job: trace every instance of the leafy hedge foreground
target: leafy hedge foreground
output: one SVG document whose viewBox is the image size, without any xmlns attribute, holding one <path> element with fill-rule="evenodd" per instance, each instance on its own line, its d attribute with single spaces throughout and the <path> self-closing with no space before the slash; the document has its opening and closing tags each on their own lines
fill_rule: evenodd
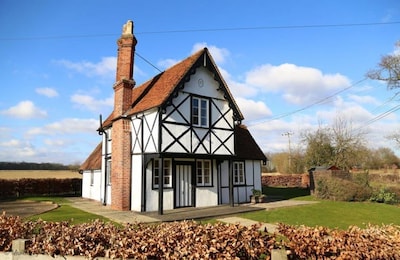
<svg viewBox="0 0 400 260">
<path fill-rule="evenodd" d="M 28 254 L 69 255 L 78 255 L 90 258 L 99 257 L 145 259 L 256 259 L 264 258 L 270 259 L 270 250 L 276 248 L 285 248 L 289 254 L 289 259 L 400 259 L 400 227 L 391 225 L 379 227 L 369 226 L 365 229 L 351 227 L 346 231 L 332 230 L 322 227 L 311 228 L 307 227 L 297 227 L 281 224 L 277 227 L 281 235 L 264 233 L 258 230 L 259 226 L 246 227 L 239 225 L 217 223 L 204 225 L 191 221 L 164 223 L 158 225 L 140 224 L 126 224 L 121 227 L 117 227 L 112 224 L 99 221 L 77 225 L 71 225 L 67 222 L 22 221 L 20 217 L 7 216 L 3 213 L 0 217 L 0 251 L 11 251 L 12 240 L 19 238 L 29 239 L 26 250 Z"/>
</svg>

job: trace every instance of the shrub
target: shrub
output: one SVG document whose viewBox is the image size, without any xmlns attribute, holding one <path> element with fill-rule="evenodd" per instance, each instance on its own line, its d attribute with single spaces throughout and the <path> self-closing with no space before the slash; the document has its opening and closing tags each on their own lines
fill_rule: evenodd
<svg viewBox="0 0 400 260">
<path fill-rule="evenodd" d="M 323 199 L 328 199 L 342 201 L 365 201 L 371 197 L 372 190 L 369 186 L 360 184 L 349 180 L 333 177 L 318 177 L 316 184 L 316 197 Z"/>
<path fill-rule="evenodd" d="M 374 202 L 390 204 L 396 204 L 398 201 L 396 194 L 394 192 L 390 192 L 389 190 L 385 188 L 381 188 L 379 191 L 372 193 L 374 194 L 370 197 L 370 201 Z"/>
</svg>

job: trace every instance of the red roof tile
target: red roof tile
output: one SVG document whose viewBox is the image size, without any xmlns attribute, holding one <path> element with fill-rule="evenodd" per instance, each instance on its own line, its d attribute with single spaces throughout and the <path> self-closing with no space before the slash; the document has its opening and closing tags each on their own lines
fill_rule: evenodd
<svg viewBox="0 0 400 260">
<path fill-rule="evenodd" d="M 80 165 L 79 172 L 81 172 L 85 170 L 96 170 L 101 169 L 102 148 L 102 142 L 100 142 L 89 156 L 81 166 Z"/>
<path fill-rule="evenodd" d="M 129 116 L 139 112 L 145 111 L 163 105 L 168 99 L 176 88 L 180 84 L 203 55 L 207 55 L 207 60 L 213 65 L 210 65 L 216 73 L 216 78 L 220 80 L 230 102 L 233 103 L 238 119 L 238 120 L 242 120 L 243 116 L 233 98 L 225 82 L 219 72 L 206 47 L 204 48 L 166 70 L 139 86 L 134 88 L 132 92 L 132 107 L 124 114 Z M 111 115 L 107 118 L 103 124 L 104 128 L 111 125 L 113 120 L 118 116 L 111 113 Z"/>
<path fill-rule="evenodd" d="M 242 125 L 237 125 L 234 130 L 235 132 L 235 152 L 238 159 L 246 159 L 261 160 L 265 162 L 267 161 L 267 159 L 265 155 L 260 148 L 248 130 L 246 126 Z"/>
</svg>

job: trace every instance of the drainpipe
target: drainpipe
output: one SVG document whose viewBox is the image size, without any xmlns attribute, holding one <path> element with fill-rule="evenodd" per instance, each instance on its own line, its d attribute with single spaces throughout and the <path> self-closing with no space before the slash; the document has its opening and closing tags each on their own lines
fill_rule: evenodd
<svg viewBox="0 0 400 260">
<path fill-rule="evenodd" d="M 104 146 L 105 151 L 104 158 L 105 164 L 104 168 L 105 172 L 104 179 L 104 191 L 103 206 L 106 206 L 107 198 L 107 158 L 108 150 L 107 152 L 108 140 L 108 135 L 106 131 L 104 130 L 102 122 L 102 116 L 101 113 L 99 118 L 100 120 L 100 126 L 98 130 L 98 134 L 101 135 L 105 134 L 105 148 Z"/>
</svg>

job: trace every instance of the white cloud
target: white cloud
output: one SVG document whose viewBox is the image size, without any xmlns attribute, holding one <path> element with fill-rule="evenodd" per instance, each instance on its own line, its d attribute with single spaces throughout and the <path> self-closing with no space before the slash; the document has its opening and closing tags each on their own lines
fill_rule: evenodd
<svg viewBox="0 0 400 260">
<path fill-rule="evenodd" d="M 220 48 L 214 45 L 209 45 L 205 42 L 201 42 L 203 43 L 195 43 L 192 49 L 192 53 L 194 53 L 206 47 L 207 47 L 216 63 L 220 64 L 225 62 L 227 57 L 229 57 L 230 53 L 227 49 L 223 48 Z"/>
<path fill-rule="evenodd" d="M 116 66 L 117 62 L 117 58 L 115 57 L 103 57 L 100 62 L 96 63 L 86 61 L 74 62 L 66 60 L 59 60 L 55 62 L 59 64 L 60 64 L 69 69 L 74 71 L 85 75 L 89 77 L 98 76 L 107 77 L 111 76 L 115 76 Z"/>
<path fill-rule="evenodd" d="M 275 66 L 268 64 L 260 66 L 247 73 L 246 78 L 246 83 L 259 87 L 261 90 L 269 92 L 282 92 L 285 100 L 294 104 L 306 104 L 317 100 L 320 98 L 330 94 L 336 90 L 350 86 L 350 81 L 345 76 L 338 74 L 323 74 L 320 70 L 309 67 L 304 67 L 286 63 L 278 66 Z"/>
<path fill-rule="evenodd" d="M 101 111 L 102 106 L 103 107 L 112 107 L 114 101 L 113 96 L 110 97 L 105 99 L 99 100 L 97 100 L 91 96 L 82 94 L 75 94 L 71 96 L 71 102 L 75 104 L 79 107 L 80 107 L 96 112 Z"/>
<path fill-rule="evenodd" d="M 55 89 L 51 88 L 46 87 L 42 88 L 37 88 L 35 89 L 36 93 L 37 93 L 41 95 L 43 95 L 50 98 L 55 97 L 59 96 L 58 95 L 58 93 Z"/>
<path fill-rule="evenodd" d="M 0 112 L 2 114 L 13 117 L 24 119 L 39 118 L 43 118 L 47 116 L 47 112 L 44 110 L 42 110 L 35 106 L 35 105 L 32 101 L 26 100 L 27 101 L 22 101 L 20 102 L 16 105 Z"/>
<path fill-rule="evenodd" d="M 272 115 L 271 111 L 264 102 L 260 101 L 256 101 L 248 99 L 245 99 L 239 97 L 235 99 L 239 107 L 245 118 L 246 122 L 247 122 L 258 119 L 267 117 Z"/>
<path fill-rule="evenodd" d="M 348 94 L 348 98 L 353 101 L 358 103 L 374 105 L 379 105 L 379 104 L 378 100 L 374 97 L 370 96 L 363 96 L 350 94 L 349 96 Z"/>
<path fill-rule="evenodd" d="M 157 63 L 158 66 L 164 69 L 166 69 L 174 65 L 180 61 L 173 59 L 164 59 L 166 60 L 162 60 L 158 62 Z"/>
<path fill-rule="evenodd" d="M 94 119 L 85 119 L 71 118 L 67 118 L 50 124 L 48 124 L 42 127 L 34 127 L 27 131 L 27 135 L 49 135 L 70 134 L 89 133 L 94 134 L 99 126 L 99 121 Z"/>
<path fill-rule="evenodd" d="M 257 88 L 249 84 L 244 83 L 236 81 L 235 81 L 227 71 L 221 68 L 219 68 L 219 70 L 222 76 L 226 82 L 230 90 L 235 98 L 236 100 L 236 97 L 252 97 L 256 95 L 258 91 Z"/>
<path fill-rule="evenodd" d="M 46 145 L 50 146 L 61 147 L 66 147 L 64 146 L 68 143 L 64 140 L 56 139 L 46 139 L 43 141 Z"/>
<path fill-rule="evenodd" d="M 11 139 L 11 140 L 0 142 L 0 157 L 4 158 L 8 158 L 10 157 L 14 158 L 18 158 L 17 160 L 13 159 L 16 161 L 20 161 L 24 160 L 28 157 L 29 157 L 33 156 L 37 154 L 34 147 L 31 143 L 27 141 L 23 141 L 15 139 Z"/>
</svg>

